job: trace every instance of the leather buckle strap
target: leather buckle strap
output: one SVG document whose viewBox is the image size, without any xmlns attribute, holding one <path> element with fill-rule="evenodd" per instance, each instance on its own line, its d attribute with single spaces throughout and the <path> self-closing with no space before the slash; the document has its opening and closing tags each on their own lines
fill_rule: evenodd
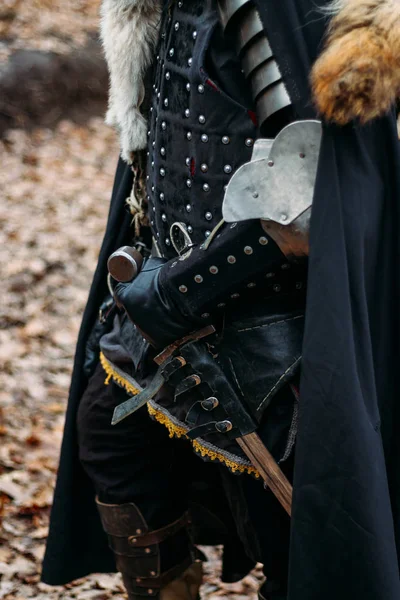
<svg viewBox="0 0 400 600">
<path fill-rule="evenodd" d="M 191 522 L 188 511 L 184 515 L 172 523 L 160 529 L 148 532 L 142 535 L 137 535 L 129 536 L 128 539 L 129 544 L 135 547 L 151 546 L 156 544 L 160 544 L 168 538 L 171 537 L 180 530 L 188 525 Z"/>
</svg>

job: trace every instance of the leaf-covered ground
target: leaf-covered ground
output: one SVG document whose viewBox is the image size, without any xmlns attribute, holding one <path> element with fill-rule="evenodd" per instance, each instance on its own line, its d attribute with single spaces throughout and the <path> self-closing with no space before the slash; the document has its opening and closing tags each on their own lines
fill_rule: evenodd
<svg viewBox="0 0 400 600">
<path fill-rule="evenodd" d="M 64 587 L 52 588 L 40 583 L 40 566 L 45 544 L 75 342 L 106 221 L 111 188 L 118 151 L 115 136 L 99 119 L 92 119 L 84 128 L 63 120 L 55 131 L 39 129 L 29 134 L 18 130 L 10 131 L 0 146 L 0 256 L 2 289 L 0 309 L 0 600 L 22 600 L 26 598 L 96 600 L 125 597 L 119 575 L 94 575 Z M 258 584 L 257 574 L 248 576 L 244 581 L 233 585 L 223 585 L 218 581 L 219 549 L 207 549 L 211 560 L 206 566 L 206 579 L 202 594 L 209 600 L 222 596 L 238 600 L 255 598 Z"/>
</svg>

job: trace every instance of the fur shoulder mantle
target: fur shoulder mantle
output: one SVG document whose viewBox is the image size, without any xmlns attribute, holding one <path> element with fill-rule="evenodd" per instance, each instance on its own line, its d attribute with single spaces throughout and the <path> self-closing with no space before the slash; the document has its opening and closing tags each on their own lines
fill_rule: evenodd
<svg viewBox="0 0 400 600">
<path fill-rule="evenodd" d="M 387 112 L 400 93 L 400 0 L 333 0 L 328 6 L 327 12 L 332 17 L 328 31 L 324 50 L 314 65 L 311 78 L 314 101 L 321 116 L 342 125 L 356 118 L 364 123 Z M 144 95 L 143 76 L 152 60 L 158 39 L 163 0 L 102 0 L 101 17 L 101 35 L 110 74 L 109 106 L 106 119 L 107 123 L 116 127 L 120 134 L 122 156 L 127 162 L 131 162 L 133 152 L 146 146 L 147 123 L 139 110 Z"/>
</svg>

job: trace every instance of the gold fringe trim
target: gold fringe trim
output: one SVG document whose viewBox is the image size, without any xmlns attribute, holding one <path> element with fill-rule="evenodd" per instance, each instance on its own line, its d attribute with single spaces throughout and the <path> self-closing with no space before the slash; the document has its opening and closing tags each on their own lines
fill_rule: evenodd
<svg viewBox="0 0 400 600">
<path fill-rule="evenodd" d="M 257 478 L 260 478 L 260 474 L 255 467 L 248 465 L 243 465 L 239 464 L 234 461 L 229 459 L 223 454 L 206 447 L 196 440 L 190 440 L 196 453 L 204 458 L 206 457 L 212 461 L 218 461 L 224 464 L 234 473 L 246 473 L 252 475 Z M 149 404 L 147 406 L 149 414 L 168 429 L 170 438 L 175 437 L 179 438 L 186 437 L 186 429 L 173 423 L 165 414 L 159 411 Z"/>
<path fill-rule="evenodd" d="M 242 465 L 228 458 L 223 454 L 204 446 L 196 440 L 190 440 L 196 453 L 202 457 L 207 458 L 212 461 L 218 461 L 222 463 L 234 473 L 246 473 L 260 479 L 260 473 L 252 465 Z M 111 379 L 131 394 L 136 396 L 140 391 L 116 371 L 106 358 L 103 353 L 100 353 L 100 362 L 107 376 L 104 385 L 108 385 Z M 149 404 L 147 404 L 149 414 L 168 429 L 170 437 L 185 438 L 189 439 L 186 435 L 187 430 L 183 427 L 175 424 L 163 412 L 159 411 Z"/>
<path fill-rule="evenodd" d="M 118 373 L 114 369 L 102 352 L 100 352 L 100 362 L 107 376 L 105 381 L 105 385 L 109 385 L 111 379 L 121 387 L 125 389 L 129 394 L 136 395 L 140 393 L 140 390 L 138 389 Z"/>
</svg>

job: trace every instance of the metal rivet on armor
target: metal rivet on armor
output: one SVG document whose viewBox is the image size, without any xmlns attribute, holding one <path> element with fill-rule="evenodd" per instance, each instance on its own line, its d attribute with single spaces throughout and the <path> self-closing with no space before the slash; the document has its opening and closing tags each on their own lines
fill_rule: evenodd
<svg viewBox="0 0 400 600">
<path fill-rule="evenodd" d="M 188 66 L 190 67 L 192 64 L 192 58 L 189 58 L 188 61 Z"/>
<path fill-rule="evenodd" d="M 148 158 L 150 156 L 150 152 L 148 152 L 146 154 Z"/>
<path fill-rule="evenodd" d="M 150 107 L 150 111 L 152 114 L 153 110 L 153 107 Z"/>
<path fill-rule="evenodd" d="M 187 187 L 190 188 L 191 188 L 192 184 L 192 181 L 189 179 L 187 179 L 186 182 Z"/>
<path fill-rule="evenodd" d="M 201 275 L 197 275 L 194 277 L 194 281 L 197 283 L 202 283 L 203 281 L 203 277 Z"/>
<path fill-rule="evenodd" d="M 161 147 L 160 152 L 161 155 L 164 156 L 166 155 L 166 149 L 163 147 Z"/>
<path fill-rule="evenodd" d="M 202 94 L 204 93 L 204 85 L 200 84 L 199 86 L 198 84 L 198 92 Z"/>
<path fill-rule="evenodd" d="M 169 102 L 167 97 L 166 99 L 165 97 L 164 102 L 164 106 L 167 107 L 168 107 Z"/>
<path fill-rule="evenodd" d="M 156 191 L 155 190 L 155 188 L 154 184 L 151 188 L 152 192 Z"/>
<path fill-rule="evenodd" d="M 269 160 L 267 164 L 268 164 L 269 167 L 273 167 L 274 166 L 274 162 L 273 160 Z"/>
<path fill-rule="evenodd" d="M 167 221 L 167 217 L 165 213 L 163 213 L 161 217 L 163 222 L 166 222 Z"/>
<path fill-rule="evenodd" d="M 217 407 L 219 404 L 218 398 L 214 397 L 209 397 L 201 402 L 201 404 L 202 408 L 206 411 L 210 411 Z"/>
<path fill-rule="evenodd" d="M 200 124 L 204 124 L 206 121 L 206 120 L 204 115 L 200 115 L 198 119 Z"/>
<path fill-rule="evenodd" d="M 221 433 L 226 433 L 232 430 L 233 426 L 231 422 L 227 420 L 215 424 L 216 429 Z"/>
<path fill-rule="evenodd" d="M 152 577 L 156 577 L 157 574 L 156 571 L 150 571 L 150 576 Z"/>
<path fill-rule="evenodd" d="M 183 1 L 181 0 L 178 2 L 178 7 L 181 8 L 182 8 L 183 4 Z"/>
<path fill-rule="evenodd" d="M 289 263 L 285 263 L 281 265 L 281 269 L 284 270 L 286 270 L 290 269 L 290 265 Z"/>
<path fill-rule="evenodd" d="M 230 143 L 230 138 L 227 136 L 223 136 L 222 139 L 222 143 L 226 145 Z"/>
<path fill-rule="evenodd" d="M 136 538 L 132 537 L 130 537 L 128 541 L 129 541 L 130 544 L 136 544 L 138 540 Z"/>
<path fill-rule="evenodd" d="M 226 192 L 228 186 L 226 185 L 223 186 L 223 191 Z"/>
<path fill-rule="evenodd" d="M 305 153 L 301 153 L 299 154 L 300 158 L 304 159 L 306 157 Z"/>
<path fill-rule="evenodd" d="M 202 134 L 201 136 L 201 140 L 203 143 L 207 143 L 209 138 L 208 139 L 208 135 L 206 134 Z"/>
<path fill-rule="evenodd" d="M 151 131 L 148 131 L 147 134 L 148 138 L 151 134 Z"/>
<path fill-rule="evenodd" d="M 210 317 L 210 314 L 208 313 L 204 313 L 200 316 L 204 319 L 206 319 Z"/>
<path fill-rule="evenodd" d="M 252 288 L 256 287 L 256 283 L 252 283 L 254 282 L 250 283 L 246 286 L 251 289 Z"/>
<path fill-rule="evenodd" d="M 187 83 L 186 86 L 186 90 L 189 92 L 191 88 L 190 83 Z"/>
<path fill-rule="evenodd" d="M 152 143 L 152 147 L 154 148 L 156 144 L 156 143 L 154 140 Z"/>
<path fill-rule="evenodd" d="M 208 165 L 204 163 L 202 164 L 201 165 L 201 171 L 205 173 L 208 171 Z"/>
<path fill-rule="evenodd" d="M 266 278 L 271 278 L 275 277 L 275 273 L 271 272 L 270 272 L 266 274 Z"/>
<path fill-rule="evenodd" d="M 299 290 L 303 288 L 303 282 L 297 282 L 296 285 L 296 289 Z"/>
<path fill-rule="evenodd" d="M 192 134 L 191 132 L 187 132 L 186 136 L 189 141 L 192 139 Z"/>
<path fill-rule="evenodd" d="M 186 210 L 187 212 L 191 212 L 192 208 L 190 204 L 187 204 L 186 206 Z"/>
<path fill-rule="evenodd" d="M 236 299 L 240 297 L 240 294 L 239 293 L 235 293 L 231 295 L 232 300 L 233 299 Z"/>
<path fill-rule="evenodd" d="M 206 232 L 205 230 L 205 237 L 207 238 L 211 235 L 211 231 L 207 230 Z"/>
<path fill-rule="evenodd" d="M 156 60 L 159 61 L 160 60 L 160 56 L 158 55 L 157 54 Z"/>
<path fill-rule="evenodd" d="M 152 168 L 153 166 L 153 169 L 155 164 L 153 160 L 151 163 Z"/>
<path fill-rule="evenodd" d="M 171 75 L 169 71 L 168 70 L 165 74 L 165 78 L 166 80 L 170 80 Z"/>
<path fill-rule="evenodd" d="M 205 183 L 203 185 L 203 189 L 205 192 L 209 192 L 210 191 L 210 187 L 209 184 Z"/>
<path fill-rule="evenodd" d="M 245 145 L 248 147 L 252 147 L 254 143 L 254 140 L 251 138 L 247 138 L 245 141 Z"/>
<path fill-rule="evenodd" d="M 186 166 L 188 166 L 189 168 L 191 161 L 190 157 L 186 157 L 185 162 Z"/>
<path fill-rule="evenodd" d="M 227 259 L 228 263 L 231 264 L 232 264 L 236 263 L 236 259 L 235 256 L 231 255 L 229 255 Z"/>
<path fill-rule="evenodd" d="M 175 31 L 178 31 L 180 26 L 179 22 L 176 22 L 174 26 Z"/>
<path fill-rule="evenodd" d="M 153 589 L 148 589 L 147 592 L 150 596 L 151 595 L 154 593 Z"/>
<path fill-rule="evenodd" d="M 160 99 L 160 95 L 161 95 L 159 91 L 157 94 L 157 99 Z"/>
<path fill-rule="evenodd" d="M 170 246 L 171 243 L 169 238 L 166 238 L 165 240 L 165 244 L 168 246 Z"/>
<path fill-rule="evenodd" d="M 283 221 L 287 221 L 288 217 L 286 214 L 282 214 L 281 216 L 281 220 Z"/>
<path fill-rule="evenodd" d="M 197 31 L 195 31 L 197 30 L 193 31 L 192 35 L 193 39 L 196 39 L 197 37 Z"/>
<path fill-rule="evenodd" d="M 150 178 L 150 177 L 148 174 L 146 177 L 147 182 L 149 180 Z"/>
<path fill-rule="evenodd" d="M 248 246 L 247 245 L 244 249 L 244 253 L 247 255 L 249 255 L 253 254 L 253 251 L 252 247 Z"/>
<path fill-rule="evenodd" d="M 252 195 L 254 197 L 252 198 L 257 198 L 259 197 L 259 193 L 256 191 L 254 191 Z"/>
<path fill-rule="evenodd" d="M 181 285 L 180 287 L 179 285 L 179 291 L 182 293 L 187 293 L 188 289 L 185 285 Z"/>
<path fill-rule="evenodd" d="M 159 170 L 161 176 L 164 177 L 166 173 L 165 169 L 164 168 L 160 168 L 160 172 Z"/>
<path fill-rule="evenodd" d="M 187 228 L 187 230 L 189 233 L 193 233 L 193 227 L 190 225 L 188 225 Z"/>
<path fill-rule="evenodd" d="M 136 532 L 137 535 L 141 535 L 142 534 L 142 530 L 141 529 L 137 529 Z"/>
<path fill-rule="evenodd" d="M 230 165 L 225 165 L 224 167 L 224 171 L 226 174 L 230 174 L 232 171 L 232 166 Z"/>
<path fill-rule="evenodd" d="M 269 242 L 267 238 L 263 236 L 259 238 L 259 243 L 262 245 L 267 245 Z"/>
<path fill-rule="evenodd" d="M 159 196 L 160 200 L 163 201 L 165 200 L 165 194 L 161 192 Z"/>
<path fill-rule="evenodd" d="M 189 118 L 190 114 L 190 111 L 188 107 L 186 110 L 185 108 L 185 113 L 184 113 L 186 118 Z"/>
<path fill-rule="evenodd" d="M 149 548 L 145 548 L 145 552 L 146 554 L 150 554 L 151 553 L 151 549 Z"/>
<path fill-rule="evenodd" d="M 173 57 L 174 53 L 174 48 L 171 48 L 169 51 L 169 56 L 172 57 Z"/>
<path fill-rule="evenodd" d="M 217 274 L 219 270 L 217 266 L 214 265 L 209 268 L 210 273 L 215 275 L 216 274 Z"/>
<path fill-rule="evenodd" d="M 273 291 L 277 293 L 279 293 L 281 290 L 281 285 L 277 284 L 276 283 L 273 287 Z"/>
<path fill-rule="evenodd" d="M 141 582 L 141 578 L 137 577 L 139 578 L 136 578 L 136 583 L 140 583 Z"/>
<path fill-rule="evenodd" d="M 211 221 L 213 217 L 212 213 L 208 211 L 208 212 L 205 213 L 205 219 L 209 221 Z"/>
<path fill-rule="evenodd" d="M 161 126 L 162 130 L 166 130 L 166 128 L 167 126 L 165 121 L 164 120 L 161 124 Z"/>
<path fill-rule="evenodd" d="M 150 223 L 153 228 L 154 225 L 154 220 L 150 220 L 152 221 Z"/>
</svg>

